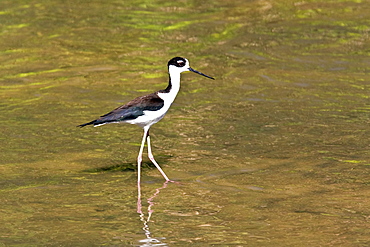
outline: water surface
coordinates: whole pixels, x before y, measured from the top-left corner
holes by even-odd
[[[369,218],[369,54],[369,1],[207,1],[200,3],[192,1],[17,1],[3,1],[0,11],[1,135],[0,184],[1,218],[0,243],[4,246],[232,246],[366,246],[370,245]],[[215,81],[190,73],[183,73],[181,90],[168,115],[151,129],[154,155],[169,177],[179,183],[165,184],[159,172],[145,158],[141,190],[141,206],[138,214],[135,162],[143,130],[131,125],[107,125],[103,127],[78,129],[76,125],[89,121],[138,96],[165,88],[167,83],[166,62],[174,56],[183,56],[189,59],[193,68],[215,77]]]

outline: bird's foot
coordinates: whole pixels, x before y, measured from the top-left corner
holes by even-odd
[[[167,179],[165,183],[171,183],[180,184],[180,182],[168,179],[168,181]]]

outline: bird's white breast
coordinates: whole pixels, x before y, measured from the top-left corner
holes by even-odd
[[[177,72],[173,73],[170,69],[171,81],[171,88],[170,92],[166,93],[162,93],[158,92],[158,96],[164,101],[164,103],[163,107],[156,111],[144,111],[144,115],[138,117],[138,118],[132,120],[124,121],[131,124],[135,124],[139,126],[144,127],[146,126],[149,127],[154,124],[161,120],[165,115],[169,109],[176,97],[179,91],[180,87],[180,73]]]

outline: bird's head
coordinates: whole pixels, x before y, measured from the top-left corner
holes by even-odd
[[[206,77],[211,79],[215,79],[214,78],[204,74],[191,68],[189,62],[186,58],[178,57],[173,57],[168,63],[168,68],[171,74],[172,70],[174,72],[181,73],[186,71],[190,71]]]

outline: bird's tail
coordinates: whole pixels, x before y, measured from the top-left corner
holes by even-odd
[[[86,126],[89,125],[95,125],[97,122],[97,120],[93,120],[93,121],[83,124],[76,126],[81,128]]]

